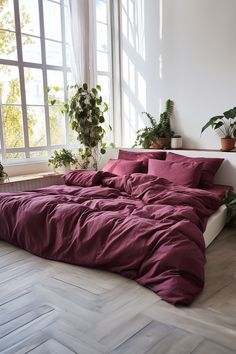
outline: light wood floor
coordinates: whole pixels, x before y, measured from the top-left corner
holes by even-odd
[[[0,353],[49,353],[64,354],[71,353],[90,354],[108,353],[155,354],[164,353],[183,354],[190,353],[203,354],[236,353],[236,230],[225,230],[207,250],[206,283],[204,291],[190,308],[177,308],[164,302],[155,294],[131,281],[113,274],[41,259],[5,243],[0,241]]]

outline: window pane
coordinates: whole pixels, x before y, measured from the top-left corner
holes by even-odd
[[[4,59],[17,60],[16,40],[15,33],[7,31],[4,31],[0,30],[0,59]]]
[[[17,148],[24,147],[24,135],[23,131],[22,112],[20,107],[8,106],[2,106],[3,128],[4,139],[5,147],[8,148]]]
[[[44,8],[44,19],[45,33],[45,37],[49,39],[53,39],[61,41],[61,15],[60,4],[54,3],[48,0],[44,0],[43,2]]]
[[[40,36],[39,14],[38,1],[38,0],[20,0],[19,2],[20,10],[21,30],[23,33],[32,34],[39,36]]]
[[[14,13],[14,11],[13,0],[4,0],[4,2],[1,0],[0,3],[0,20],[1,28],[4,29],[15,30]]]
[[[19,78],[19,72],[17,67],[16,66],[12,66],[0,65],[0,102],[3,104],[17,104],[21,103],[20,87]]]
[[[46,131],[45,116],[44,107],[27,107],[27,120],[28,124],[29,142],[30,147],[46,146]]]
[[[100,71],[108,72],[108,55],[107,53],[97,52],[97,70]]]
[[[43,150],[41,151],[36,151],[30,152],[30,158],[35,158],[44,157],[48,157],[48,155],[47,151]]]
[[[54,107],[49,107],[50,125],[50,129],[51,143],[53,145],[64,145],[66,142],[66,134],[65,119],[64,114],[61,113],[61,107],[59,106],[52,106]]]
[[[107,25],[102,24],[98,23],[97,24],[97,50],[105,52],[108,52],[108,29]]]
[[[60,71],[52,70],[48,70],[47,73],[48,82],[48,86],[50,89],[48,96],[49,100],[50,101],[55,99],[56,100],[62,102],[64,102],[64,90],[63,77],[63,73]]]
[[[26,157],[24,152],[17,152],[13,153],[8,153],[6,154],[6,158],[7,160],[12,159],[25,159],[25,157]]]
[[[25,78],[26,96],[26,100],[28,105],[36,104],[44,104],[43,86],[42,71],[41,69],[27,68],[24,69],[25,74]]]
[[[105,0],[96,0],[96,17],[97,21],[100,21],[104,23],[107,23],[107,1]]]
[[[23,55],[23,60],[26,62],[41,63],[41,46],[40,39],[38,38],[33,37],[25,35],[22,35],[22,39]]]
[[[101,87],[101,94],[104,101],[108,103],[110,102],[110,81],[109,77],[100,75],[98,75],[97,82]]]
[[[62,66],[62,47],[61,43],[56,42],[48,40],[46,40],[46,58],[47,64],[51,65]]]

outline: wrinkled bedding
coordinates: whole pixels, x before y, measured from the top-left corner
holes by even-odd
[[[190,304],[203,288],[204,282],[205,247],[203,234],[208,217],[216,211],[223,202],[221,196],[203,190],[174,185],[165,179],[139,173],[121,177],[115,176],[108,173],[91,171],[79,171],[68,174],[65,179],[69,185],[52,186],[27,192],[0,194],[0,239],[18,246],[34,254],[48,259],[66,262],[78,265],[102,269],[117,273],[134,280],[152,290],[165,300],[173,304]]]

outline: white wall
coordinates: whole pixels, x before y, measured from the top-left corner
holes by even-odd
[[[236,0],[122,0],[122,19],[121,23],[122,43],[121,47],[123,100],[123,146],[131,146],[135,138],[135,131],[147,122],[140,115],[141,111],[146,110],[158,118],[161,104],[163,109],[166,99],[170,98],[175,101],[176,111],[176,118],[173,124],[174,130],[184,136],[184,146],[190,148],[202,148],[219,149],[219,140],[214,131],[210,129],[200,137],[201,128],[208,119],[236,105],[236,91],[235,87],[236,79],[236,47],[235,43],[236,25],[235,17],[236,11]]]

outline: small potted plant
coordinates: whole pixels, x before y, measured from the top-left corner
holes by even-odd
[[[133,147],[140,146],[144,148],[156,148],[158,149],[169,148],[170,146],[171,137],[173,137],[174,133],[171,129],[171,125],[170,121],[173,116],[174,102],[169,99],[166,102],[166,108],[164,112],[160,116],[160,120],[158,124],[154,117],[150,114],[146,112],[143,112],[147,117],[150,121],[151,127],[146,127],[137,131],[137,137],[135,143]]]
[[[214,130],[218,131],[220,136],[221,136],[221,150],[224,151],[230,151],[234,149],[235,148],[236,128],[236,107],[233,108],[223,113],[223,115],[215,116],[211,118],[210,119],[203,127],[201,131],[202,134],[208,127],[212,127]]]
[[[181,135],[176,135],[178,134],[174,135],[171,139],[171,149],[181,149],[183,145],[183,137],[182,139]]]
[[[54,151],[54,153],[48,161],[50,166],[51,164],[54,168],[55,169],[61,169],[59,170],[63,173],[70,171],[72,165],[76,165],[78,161],[77,159],[70,150],[67,150],[63,148],[63,149],[58,151]]]
[[[4,172],[4,169],[1,163],[0,164],[0,183],[5,182],[7,179],[8,181],[8,176],[6,172]]]

